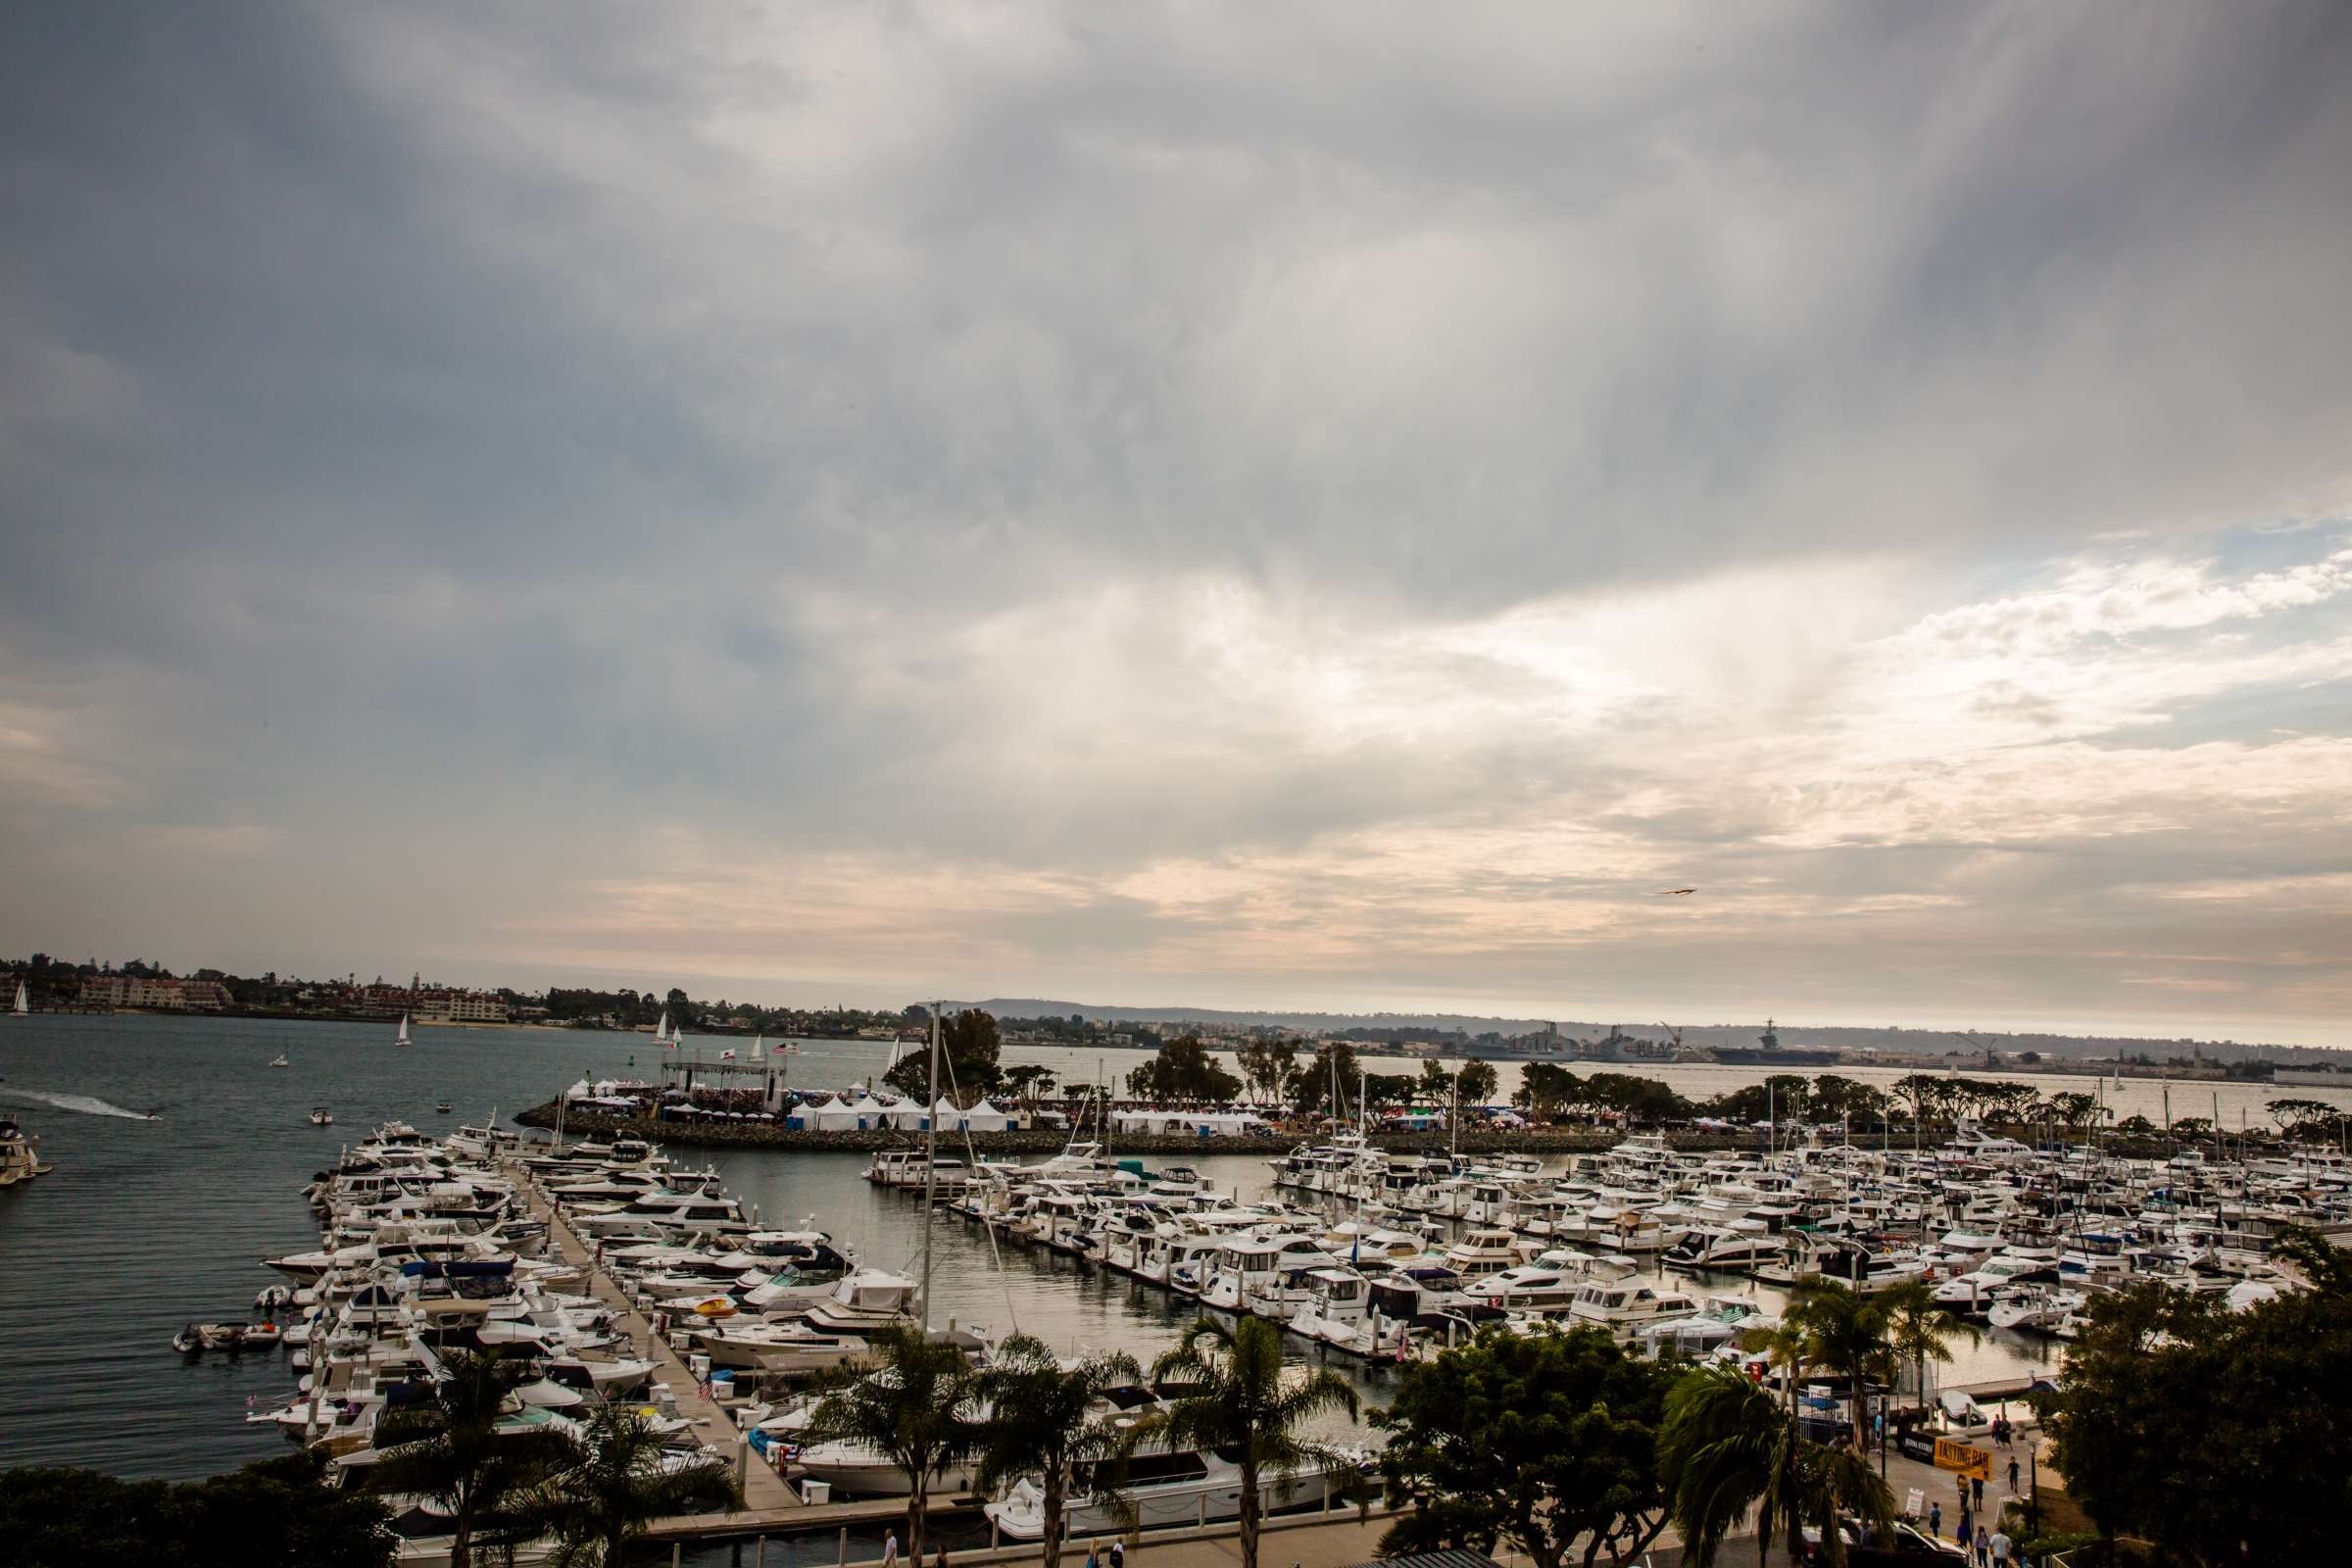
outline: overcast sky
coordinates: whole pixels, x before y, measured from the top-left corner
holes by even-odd
[[[950,995],[1684,1020],[2007,1023],[2352,1044],[2352,19],[2342,4],[1904,6],[526,6],[9,7],[0,63],[0,951],[529,983],[590,979],[808,1004]]]

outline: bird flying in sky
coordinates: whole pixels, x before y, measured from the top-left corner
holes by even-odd
[[[1670,890],[1661,890],[1652,896],[1681,896],[1692,894],[1697,890],[1691,886]]]

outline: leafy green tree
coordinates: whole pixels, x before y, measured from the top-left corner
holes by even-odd
[[[627,1406],[604,1405],[592,1412],[580,1437],[566,1439],[571,1450],[559,1469],[516,1507],[512,1533],[515,1540],[554,1540],[553,1568],[618,1568],[655,1520],[713,1508],[741,1507],[741,1495],[723,1461],[668,1469],[662,1462],[662,1439],[642,1412]]]
[[[2059,1391],[2035,1398],[2069,1491],[2109,1541],[2126,1535],[2155,1542],[2183,1562],[2207,1565],[2335,1561],[2346,1508],[2352,1501],[2352,1256],[2304,1231],[2283,1236],[2276,1251],[2300,1269],[2312,1287],[2231,1313],[2209,1296],[2165,1291],[2160,1285],[2092,1299]]]
[[[1580,1538],[1587,1568],[1605,1550],[1616,1565],[1646,1549],[1666,1524],[1666,1499],[1656,1462],[1655,1438],[1676,1370],[1662,1363],[1630,1357],[1604,1330],[1588,1327],[1521,1335],[1494,1330],[1403,1371],[1395,1403],[1372,1418],[1393,1435],[1380,1462],[1392,1506],[1410,1505],[1382,1539],[1382,1555],[1459,1547],[1491,1554],[1499,1542],[1526,1553],[1542,1568],[1558,1568]]]
[[[470,1568],[474,1533],[486,1520],[504,1513],[568,1454],[564,1440],[549,1427],[500,1430],[515,1389],[536,1377],[524,1360],[469,1351],[454,1351],[443,1357],[442,1374],[425,1401],[390,1412],[379,1422],[374,1444],[384,1454],[370,1470],[369,1485],[379,1492],[419,1494],[434,1500],[452,1521],[451,1568]],[[510,1538],[500,1533],[495,1544],[504,1546]]]
[[[375,1496],[323,1485],[324,1456],[308,1451],[286,1455],[196,1482],[125,1481],[90,1470],[27,1467],[0,1471],[0,1558],[15,1568],[109,1568],[131,1563],[171,1564],[174,1568],[388,1568],[395,1543],[382,1527],[388,1512]]]
[[[1351,1048],[1344,1042],[1333,1042],[1319,1050],[1292,1081],[1292,1101],[1301,1111],[1321,1114],[1332,1109],[1336,1102],[1343,1114],[1350,1116],[1356,1114],[1360,1073],[1357,1057]]]
[[[1345,1379],[1325,1368],[1291,1376],[1284,1368],[1280,1328],[1254,1316],[1244,1320],[1230,1333],[1209,1319],[1198,1320],[1176,1347],[1156,1359],[1152,1373],[1155,1383],[1184,1385],[1185,1391],[1170,1401],[1163,1430],[1174,1448],[1215,1448],[1235,1454],[1240,1472],[1240,1541],[1242,1568],[1258,1568],[1263,1486],[1271,1479],[1279,1494],[1290,1489],[1300,1470],[1335,1473],[1349,1463],[1345,1455],[1302,1434],[1301,1428],[1318,1416],[1343,1410],[1352,1416],[1359,1408],[1356,1394]]]
[[[1624,1115],[1631,1123],[1652,1123],[1690,1116],[1696,1108],[1683,1096],[1659,1080],[1624,1073],[1596,1072],[1582,1081],[1584,1102]]]
[[[966,1008],[942,1020],[940,1049],[945,1065],[941,1084],[935,1088],[930,1081],[930,1050],[927,1044],[906,1054],[885,1076],[885,1082],[902,1093],[930,1104],[952,1090],[965,1104],[997,1090],[1004,1079],[1000,1065],[1001,1037],[996,1018],[983,1010]]]
[[[2301,1140],[2319,1137],[2333,1137],[2337,1123],[2344,1118],[2344,1111],[2328,1102],[2308,1099],[2281,1098],[2270,1101],[2267,1107],[2286,1138]]]
[[[1227,1102],[1239,1097],[1243,1082],[1216,1062],[1198,1036],[1185,1036],[1166,1043],[1152,1060],[1129,1072],[1129,1088],[1137,1097],[1161,1101]]]
[[[1497,1070],[1492,1062],[1476,1060],[1465,1063],[1458,1071],[1458,1096],[1460,1104],[1466,1106],[1490,1103],[1499,1088],[1499,1078]]]
[[[1066,1532],[1066,1510],[1072,1488],[1087,1476],[1090,1494],[1117,1501],[1115,1487],[1100,1484],[1131,1450],[1137,1429],[1096,1409],[1108,1391],[1141,1381],[1139,1363],[1123,1352],[1092,1355],[1065,1367],[1043,1342],[1023,1334],[1004,1341],[995,1361],[980,1379],[991,1412],[980,1451],[977,1485],[984,1492],[1032,1473],[1039,1478],[1042,1500],[1044,1568],[1057,1568]]]
[[[952,1345],[933,1343],[917,1329],[886,1329],[866,1336],[874,1355],[871,1367],[848,1369],[832,1378],[803,1432],[807,1444],[841,1443],[867,1446],[897,1464],[910,1480],[906,1525],[911,1562],[921,1560],[929,1489],[941,1472],[973,1452],[982,1438],[971,1407],[977,1386],[975,1373],[961,1351]]]
[[[1891,1528],[1892,1502],[1886,1484],[1855,1450],[1803,1440],[1793,1415],[1737,1368],[1713,1366],[1687,1373],[1668,1394],[1658,1446],[1661,1479],[1671,1498],[1671,1515],[1685,1538],[1685,1561],[1711,1568],[1725,1541],[1752,1507],[1758,1512],[1759,1564],[1767,1562],[1776,1534],[1792,1559],[1803,1555],[1802,1527],[1809,1522],[1821,1529],[1824,1555],[1834,1568],[1841,1568],[1846,1553],[1838,1522],[1851,1514],[1883,1529]]]
[[[1810,1275],[1797,1283],[1784,1315],[1784,1325],[1800,1337],[1806,1361],[1835,1372],[1847,1381],[1851,1443],[1858,1452],[1867,1449],[1866,1386],[1869,1382],[1891,1384],[1896,1357],[1892,1344],[1894,1321],[1884,1295],[1858,1293],[1842,1282]]]
[[[1539,1118],[1553,1117],[1582,1102],[1585,1082],[1564,1066],[1551,1062],[1532,1061],[1524,1064],[1520,1088],[1512,1095],[1512,1102]]]
[[[1291,1039],[1269,1039],[1259,1038],[1244,1044],[1236,1055],[1252,1102],[1269,1105],[1281,1102],[1286,1099],[1298,1071],[1297,1064],[1298,1042]]]
[[[2081,1129],[2090,1127],[2096,1119],[2100,1106],[2095,1095],[2075,1091],[2069,1091],[2050,1095],[2042,1104],[2041,1111],[2046,1118],[2070,1129]]]
[[[1883,1123],[1889,1108],[1888,1096],[1876,1086],[1836,1074],[1822,1074],[1813,1079],[1811,1101],[1813,1113],[1823,1121],[1847,1121],[1867,1125]]]
[[[1035,1111],[1043,1099],[1052,1092],[1057,1080],[1054,1070],[1043,1064],[1019,1064],[1004,1071],[1004,1081],[1006,1088],[1017,1097],[1026,1110]]]

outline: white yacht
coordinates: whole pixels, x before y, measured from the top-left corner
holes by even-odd
[[[1124,1532],[1130,1525],[1098,1497],[1098,1492],[1115,1492],[1133,1510],[1133,1526],[1145,1528],[1239,1518],[1240,1511],[1240,1471],[1235,1459],[1216,1449],[1204,1452],[1139,1453],[1121,1465],[1112,1459],[1082,1467],[1065,1503],[1065,1527],[1070,1539]],[[1260,1476],[1259,1494],[1263,1509],[1313,1507],[1354,1480],[1361,1458],[1333,1474],[1308,1469],[1284,1484],[1271,1476]],[[1017,1482],[1002,1499],[985,1505],[983,1511],[1004,1538],[1022,1542],[1042,1539],[1044,1527],[1043,1490],[1034,1479]]]
[[[1465,1295],[1470,1301],[1513,1311],[1546,1314],[1568,1310],[1588,1281],[1579,1275],[1542,1264],[1519,1264],[1469,1283]]]
[[[1505,1270],[1526,1261],[1517,1237],[1507,1229],[1472,1229],[1458,1242],[1446,1248],[1443,1254],[1446,1264],[1471,1281]]]
[[[1620,1336],[1628,1336],[1646,1323],[1697,1314],[1699,1304],[1687,1293],[1650,1286],[1632,1278],[1613,1282],[1589,1284],[1581,1288],[1568,1310],[1573,1323],[1598,1325]]]
[[[1227,1240],[1200,1286],[1200,1298],[1205,1305],[1231,1311],[1262,1311],[1285,1302],[1295,1308],[1306,1292],[1288,1283],[1290,1275],[1340,1263],[1315,1237],[1297,1232],[1272,1231]],[[1288,1294],[1296,1288],[1298,1294],[1295,1301]],[[1272,1312],[1268,1315],[1287,1316],[1289,1312]]]
[[[24,1131],[13,1118],[0,1117],[0,1188],[10,1187],[49,1172],[53,1167],[36,1159],[33,1145],[38,1141]]]

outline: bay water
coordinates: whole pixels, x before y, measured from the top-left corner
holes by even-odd
[[[0,1024],[0,1109],[22,1120],[54,1172],[0,1193],[0,1464],[83,1464],[129,1476],[197,1477],[283,1451],[281,1436],[242,1422],[248,1408],[287,1397],[295,1378],[282,1351],[185,1361],[169,1345],[184,1322],[248,1317],[255,1292],[276,1280],[261,1259],[318,1243],[301,1189],[348,1144],[388,1118],[432,1130],[545,1102],[581,1075],[656,1077],[662,1054],[643,1037],[566,1030],[420,1028],[404,1050],[388,1024],[39,1014]],[[932,1230],[937,1317],[1036,1334],[1062,1351],[1117,1347],[1148,1362],[1196,1316],[1166,1292],[1038,1251],[995,1257],[987,1234],[942,1212]],[[676,1149],[682,1161],[710,1164],[771,1225],[815,1224],[879,1267],[914,1267],[923,1242],[922,1204],[864,1183],[861,1154]],[[810,1041],[789,1061],[794,1084],[837,1090],[880,1076],[892,1054],[887,1042]],[[1947,1381],[1995,1378],[2050,1359],[2048,1343],[1995,1332],[1961,1351]],[[2174,1084],[2174,1115],[2210,1114],[2217,1094],[2226,1126],[2280,1096],[2352,1099],[2341,1092]],[[1005,1063],[1046,1062],[1073,1081],[1115,1080],[1145,1058],[1137,1053],[1008,1047]],[[1228,1153],[1190,1160],[1217,1188],[1250,1200],[1270,1192],[1264,1159]],[[1762,1079],[1760,1069],[1680,1066],[1623,1068],[1664,1078],[1695,1098]],[[2160,1115],[2163,1085],[2127,1078],[2110,1089],[2119,1115]],[[1370,1403],[1382,1401],[1394,1374],[1334,1357]],[[2034,1078],[2044,1092],[2090,1087],[2091,1079]],[[335,1126],[310,1125],[315,1104],[332,1107]],[[1892,1081],[1891,1069],[1844,1069],[1852,1076]],[[1693,1290],[1747,1291],[1729,1279]]]

